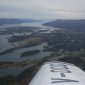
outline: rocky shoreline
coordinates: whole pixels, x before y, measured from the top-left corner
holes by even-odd
[[[8,68],[19,67],[23,67],[27,65],[31,65],[35,63],[32,61],[25,61],[23,62],[0,62],[0,68]]]

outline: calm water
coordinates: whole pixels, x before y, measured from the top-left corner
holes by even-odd
[[[45,46],[48,44],[45,42],[40,45],[35,46],[27,48],[22,48],[15,51],[11,53],[1,56],[0,57],[0,62],[4,61],[7,62],[7,61],[10,62],[17,62],[15,61],[19,62],[29,60],[33,60],[42,59],[43,57],[48,56],[52,54],[51,52],[43,52],[44,46]],[[41,23],[45,23],[43,22],[35,22],[33,23],[25,23],[19,24],[15,25],[17,24],[13,25],[5,25],[0,27],[1,28],[11,27],[16,26],[29,26],[38,27],[43,28],[39,30],[49,30],[43,33],[48,33],[53,31],[56,30],[51,27],[41,25],[43,24]],[[28,68],[28,66],[21,68],[0,68],[0,77],[8,75],[17,75],[21,73],[24,69]],[[13,36],[11,35],[0,35],[0,52],[8,49],[13,47],[13,45],[9,43],[8,42],[8,37]],[[23,57],[20,57],[21,54],[26,51],[32,50],[36,50],[36,49],[40,50],[40,53],[35,55]],[[56,29],[58,29],[57,27]]]
[[[34,60],[32,59],[36,60],[34,59],[40,59],[46,56],[48,56],[52,53],[50,52],[43,52],[42,49],[43,51],[44,46],[48,44],[46,43],[44,43],[40,45],[27,48],[22,48],[13,52],[13,53],[8,54],[1,56],[0,57],[0,61],[12,61],[10,62],[15,61],[23,61],[31,59]],[[14,25],[11,25],[1,26],[1,28],[11,27],[16,26],[30,26],[43,28],[38,30],[49,30],[43,33],[48,33],[53,31],[56,30],[51,27],[41,25],[43,24],[41,23],[45,23],[43,22],[35,22],[33,23],[26,23]],[[8,37],[13,36],[11,35],[0,35],[0,49],[1,47],[0,52],[8,49],[13,47],[13,45],[9,43],[8,42]],[[41,50],[41,52],[39,54],[27,57],[23,57],[25,58],[20,57],[21,54],[26,51],[31,50],[37,50],[35,49]],[[21,35],[17,33],[16,33],[16,35]],[[58,29],[57,27],[56,29]]]
[[[0,61],[8,61],[13,62],[11,61],[15,62],[18,61],[19,62],[29,60],[33,60],[40,59],[46,56],[48,56],[52,53],[50,52],[43,52],[43,47],[47,44],[45,43],[44,43],[40,45],[27,48],[22,48],[16,51],[15,51],[12,53],[1,56],[0,57]],[[30,56],[20,57],[20,55],[24,52],[31,50],[36,50],[37,49],[41,51],[39,54],[38,54]]]

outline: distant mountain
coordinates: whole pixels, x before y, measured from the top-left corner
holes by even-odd
[[[18,24],[26,22],[38,22],[38,20],[30,19],[15,19],[11,18],[11,19],[4,18],[0,18],[0,25],[11,24]]]
[[[57,28],[62,28],[74,31],[83,32],[85,32],[85,19],[75,20],[69,20],[59,19],[57,20],[43,24],[43,25],[50,26]]]

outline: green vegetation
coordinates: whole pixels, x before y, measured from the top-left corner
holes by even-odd
[[[4,55],[10,53],[11,53],[21,48],[28,47],[30,47],[38,45],[42,43],[40,38],[29,38],[22,41],[19,41],[15,43],[12,43],[16,46],[15,47],[8,49],[2,52],[0,52],[0,55]]]
[[[34,50],[30,51],[27,51],[21,54],[21,58],[22,57],[33,55],[40,53],[40,50]]]
[[[29,47],[41,44],[41,38],[35,37],[31,37],[17,42],[11,43],[18,47],[28,46]]]
[[[84,57],[85,55],[85,49],[82,48],[78,51],[66,51],[62,53],[66,56],[77,57]]]
[[[57,19],[57,20],[43,24],[43,25],[50,26],[57,28],[63,28],[67,30],[70,30],[74,32],[74,31],[77,32],[85,32],[85,19],[78,19],[80,20],[76,19],[78,20],[72,19],[74,20],[70,19],[72,20],[68,19]]]

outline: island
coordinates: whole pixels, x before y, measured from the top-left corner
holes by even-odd
[[[29,56],[34,55],[40,53],[40,50],[33,50],[31,51],[27,51],[21,54],[21,57]]]
[[[3,55],[11,53],[22,48],[26,48],[34,46],[39,45],[43,42],[40,41],[43,41],[39,38],[27,38],[29,39],[25,39],[22,41],[15,42],[11,43],[15,46],[13,47],[8,49],[1,52],[0,51],[0,55]],[[39,51],[38,50],[38,52],[39,52]]]

